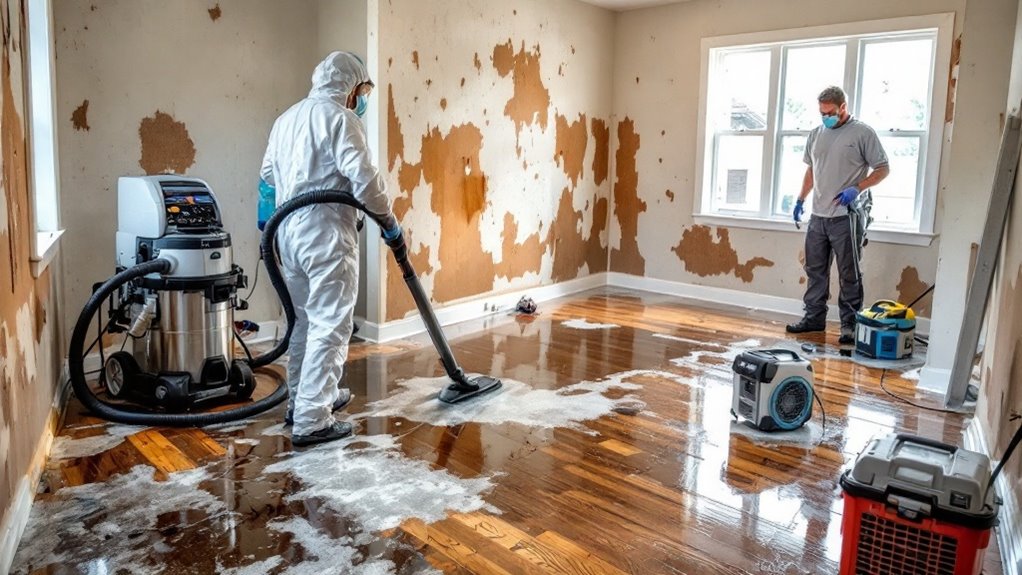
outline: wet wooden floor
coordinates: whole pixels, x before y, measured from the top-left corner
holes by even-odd
[[[880,387],[881,376],[891,391],[934,405],[938,398],[920,392],[896,370],[869,369],[827,353],[813,354],[817,390],[826,408],[825,433],[789,442],[737,431],[730,420],[731,374],[726,350],[787,340],[781,322],[702,307],[673,298],[619,290],[598,290],[542,306],[538,316],[507,316],[483,322],[481,331],[452,338],[452,347],[466,371],[492,374],[540,390],[557,390],[617,374],[631,386],[600,391],[609,401],[627,394],[640,409],[611,411],[577,424],[557,428],[511,422],[437,425],[396,415],[358,417],[356,428],[361,437],[394,436],[392,460],[408,459],[425,471],[447,470],[445,482],[484,478],[493,485],[480,493],[483,505],[430,520],[415,516],[414,501],[393,525],[354,510],[357,500],[332,500],[328,489],[296,501],[310,477],[297,472],[266,471],[297,457],[285,432],[273,434],[284,414],[282,405],[236,428],[122,430],[100,451],[49,462],[36,504],[89,505],[70,516],[76,526],[35,525],[36,538],[59,530],[60,544],[76,551],[47,554],[21,544],[15,573],[416,573],[520,573],[837,574],[841,548],[840,471],[873,436],[897,430],[960,444],[967,416],[923,410],[892,399]],[[393,396],[404,379],[442,375],[433,349],[421,342],[353,346],[345,380],[356,395],[348,413],[364,413],[369,403]],[[176,481],[188,470],[203,470],[201,509],[160,509],[152,523],[125,533],[116,529],[133,507],[103,507],[115,495],[102,491],[138,465],[150,466],[155,483]],[[61,434],[73,442],[112,434],[72,401]],[[313,546],[307,534],[271,528],[298,517],[327,545]],[[351,547],[345,563],[324,563],[331,540]],[[806,338],[829,350],[836,350],[836,334]],[[984,573],[1000,574],[996,550],[992,545]],[[272,379],[263,375],[258,394],[267,394]],[[57,521],[55,508],[33,521]],[[143,490],[137,508],[153,508]],[[813,428],[819,433],[819,412],[814,412]]]

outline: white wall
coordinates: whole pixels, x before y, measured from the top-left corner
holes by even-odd
[[[70,330],[94,283],[113,275],[116,220],[116,177],[123,175],[141,175],[139,122],[161,110],[184,124],[195,149],[194,163],[186,171],[209,182],[223,205],[226,228],[233,236],[235,261],[254,277],[260,235],[255,225],[257,175],[270,127],[277,115],[308,92],[312,70],[319,58],[317,39],[317,3],[267,0],[237,0],[170,2],[155,0],[95,0],[91,2],[55,2],[54,7],[57,59],[57,98],[63,226],[67,229],[60,254],[65,268],[65,325]],[[263,277],[247,317],[258,318],[276,317],[276,305],[268,281]],[[88,130],[74,128],[71,117],[86,99]]]
[[[697,130],[701,65],[700,46],[701,38],[935,13],[956,12],[955,35],[960,29],[965,0],[915,0],[895,3],[878,0],[823,4],[807,0],[794,0],[781,3],[746,0],[696,1],[624,13],[617,19],[614,97],[615,121],[632,120],[641,142],[636,155],[639,198],[648,205],[638,216],[637,236],[638,250],[645,260],[644,275],[668,280],[801,299],[804,289],[800,259],[804,239],[803,232],[758,230],[733,227],[726,229],[732,250],[720,249],[704,267],[690,271],[675,251],[684,232],[696,224],[692,216],[696,183]],[[863,265],[866,301],[899,296],[898,285],[907,266],[915,267],[923,284],[933,283],[936,273],[939,239],[928,247],[918,247],[872,242],[866,249]],[[773,267],[761,266],[743,274],[713,269],[729,267],[726,261],[735,259],[741,265],[759,257],[773,262]],[[621,246],[623,235],[618,213],[611,218],[611,250]],[[712,240],[719,244],[718,230],[713,228]],[[612,271],[624,264],[611,259]],[[944,77],[944,63],[938,76]],[[943,107],[933,113],[943,114]]]

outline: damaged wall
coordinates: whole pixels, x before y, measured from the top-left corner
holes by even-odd
[[[314,2],[278,2],[274,0],[191,0],[183,3],[152,0],[92,0],[90,2],[54,2],[58,122],[63,225],[67,230],[60,253],[67,273],[64,293],[66,326],[71,328],[94,283],[113,275],[117,176],[172,171],[202,178],[211,184],[223,207],[226,229],[232,234],[235,262],[245,267],[251,282],[258,257],[259,234],[256,225],[258,171],[272,122],[282,111],[309,92],[312,69],[321,57],[316,40],[318,5]],[[276,303],[268,281],[262,280],[247,316],[256,319],[276,317]]]
[[[43,463],[37,456],[41,440],[55,427],[54,397],[62,354],[58,350],[59,331],[57,325],[56,303],[59,299],[54,289],[59,271],[50,268],[37,279],[33,278],[31,264],[31,237],[35,232],[31,213],[26,125],[26,69],[25,0],[0,0],[0,32],[2,36],[2,54],[0,60],[0,152],[2,159],[0,166],[0,458],[0,544],[8,540],[13,518],[8,512],[16,496],[31,497],[36,486],[27,481],[33,467]],[[0,571],[7,569],[0,560]]]
[[[390,194],[409,241],[413,262],[434,302],[442,304],[486,294],[534,287],[605,271],[609,204],[610,129],[614,14],[574,1],[495,3],[477,0],[456,4],[396,0],[380,5],[380,80],[378,86],[386,154],[378,160],[389,173]],[[387,259],[386,320],[401,319],[415,309],[395,265]]]
[[[916,0],[894,3],[877,0],[831,5],[825,10],[809,0],[786,2],[782,10],[750,0],[723,0],[716,2],[691,2],[622,13],[617,19],[614,102],[617,167],[610,224],[611,270],[674,281],[800,299],[805,291],[802,267],[804,232],[763,230],[699,225],[693,218],[696,176],[697,126],[700,91],[701,39],[707,37],[956,11],[955,37],[959,34],[965,0]],[[864,257],[865,301],[895,297],[909,302],[935,280],[939,240],[926,247],[870,243]],[[929,297],[916,307],[922,316],[929,316]]]

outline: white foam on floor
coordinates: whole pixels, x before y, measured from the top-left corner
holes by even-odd
[[[106,424],[103,434],[77,439],[62,435],[55,436],[49,457],[54,460],[72,459],[97,455],[115,447],[123,442],[127,437],[143,431],[147,427],[113,424]]]
[[[366,532],[376,532],[396,527],[409,518],[417,518],[429,523],[444,519],[449,511],[470,512],[483,509],[495,514],[500,511],[485,502],[481,496],[495,486],[490,477],[460,478],[443,469],[434,469],[428,462],[404,457],[395,437],[387,435],[356,436],[292,454],[266,467],[263,473],[288,473],[300,481],[302,487],[286,496],[287,501],[318,499],[334,512],[354,520]]]
[[[685,367],[696,370],[702,370],[711,369],[715,367],[726,368],[727,371],[731,372],[731,364],[736,357],[745,351],[760,348],[761,344],[760,340],[754,339],[749,339],[728,345],[713,343],[702,344],[711,347],[719,349],[722,351],[714,351],[703,349],[692,350],[686,357],[671,359],[671,363],[680,367]],[[721,360],[716,362],[719,366],[707,363],[706,359]]]
[[[212,517],[226,512],[225,504],[198,486],[210,476],[203,468],[173,473],[163,482],[154,480],[154,467],[139,464],[126,473],[103,482],[65,488],[57,491],[52,498],[38,501],[33,505],[28,525],[15,558],[12,574],[29,573],[49,565],[82,565],[101,558],[111,574],[123,570],[133,573],[159,573],[163,571],[161,559],[154,556],[147,535],[156,529],[158,519],[166,514],[179,513],[184,510],[199,510]]]
[[[693,339],[670,335],[668,334],[655,333],[651,335],[655,338],[703,346],[724,347],[723,345],[715,342],[707,341],[701,341]]]
[[[217,432],[228,433],[245,430],[248,426],[256,421],[252,419],[245,419],[247,420],[228,422],[220,424],[209,425],[202,428],[205,431],[215,431]]]
[[[612,389],[637,390],[642,386],[625,381],[638,375],[665,374],[657,371],[630,371],[611,375],[598,381],[586,381],[556,389],[536,389],[525,383],[509,379],[502,379],[503,386],[494,392],[453,405],[442,403],[436,397],[439,390],[451,383],[449,378],[413,378],[397,383],[400,390],[384,399],[367,404],[365,411],[352,417],[400,417],[437,426],[450,426],[469,422],[491,424],[515,423],[530,427],[553,428],[564,427],[584,430],[582,422],[598,418],[609,413],[621,404],[634,404],[636,397],[630,394],[616,399],[607,398],[604,394]],[[666,376],[677,377],[673,373]]]
[[[252,445],[258,445],[260,441],[259,439],[251,438],[234,438],[232,441],[237,444]]]
[[[264,429],[261,433],[262,436],[290,436],[290,432],[285,428],[285,425],[282,421],[281,423],[275,424]]]
[[[561,325],[574,329],[585,330],[600,330],[618,328],[621,327],[617,324],[605,323],[593,323],[583,319],[572,319],[561,322]]]

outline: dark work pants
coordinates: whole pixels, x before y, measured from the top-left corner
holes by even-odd
[[[845,216],[826,218],[813,216],[810,221],[805,241],[805,270],[808,280],[807,290],[804,296],[805,316],[812,324],[823,324],[826,320],[828,300],[830,296],[830,286],[829,275],[831,264],[836,258],[840,290],[838,302],[842,327],[855,327],[855,313],[862,308],[863,290],[858,264],[855,260],[855,253],[849,218]]]

